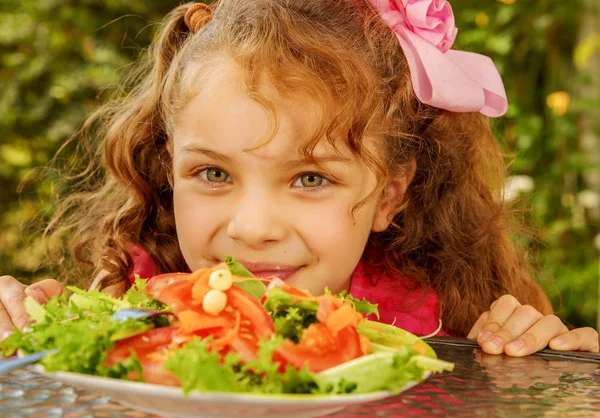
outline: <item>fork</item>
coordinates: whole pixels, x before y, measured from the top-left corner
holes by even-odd
[[[110,316],[114,319],[117,319],[121,321],[124,321],[128,319],[142,319],[154,317],[164,315],[175,315],[171,312],[141,308],[126,308],[128,309],[123,309],[116,312]]]
[[[5,360],[0,360],[0,376],[7,373],[30,364],[34,364],[50,354],[58,352],[57,348],[34,353],[23,357],[13,358]],[[128,319],[142,319],[165,315],[174,315],[170,312],[138,308],[127,308],[115,312],[111,317],[122,322]]]

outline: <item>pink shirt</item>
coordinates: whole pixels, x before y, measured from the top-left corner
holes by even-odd
[[[432,333],[437,329],[439,317],[439,300],[433,289],[421,287],[419,283],[398,273],[389,274],[384,267],[382,262],[365,256],[360,260],[351,278],[350,294],[359,299],[365,299],[371,303],[378,304],[380,317],[379,322],[397,326],[416,335],[424,335]],[[128,277],[132,283],[136,274],[143,278],[149,278],[155,275],[155,266],[149,256],[139,247],[131,246],[131,254],[134,264],[133,273]],[[448,335],[442,329],[437,335]],[[371,315],[370,319],[376,320],[375,316]]]
[[[365,299],[371,303],[378,304],[378,308],[380,317],[378,321],[404,329],[416,335],[427,335],[432,333],[439,327],[439,299],[433,289],[424,287],[418,282],[400,274],[388,272],[384,265],[383,261],[363,256],[353,273],[351,279],[350,294],[358,299]],[[440,336],[449,336],[442,329],[435,335]],[[377,320],[375,316],[371,315],[368,319]]]

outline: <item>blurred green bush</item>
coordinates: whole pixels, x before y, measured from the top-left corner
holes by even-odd
[[[534,208],[526,220],[539,231],[540,242],[524,242],[538,259],[540,276],[560,316],[574,326],[595,326],[598,295],[600,194],[600,120],[599,7],[594,0],[571,0],[567,2],[544,0],[452,0],[459,31],[456,47],[491,55],[502,72],[511,104],[507,116],[492,123],[512,162],[512,171],[516,176],[509,185],[509,194],[524,197],[521,204]],[[41,178],[31,175],[31,168],[45,165],[69,135],[76,131],[86,115],[113,93],[135,57],[144,51],[163,16],[180,2],[167,0],[4,0],[0,5],[0,179],[0,269],[29,283],[52,274],[42,264],[44,257],[39,226],[30,222],[34,217],[52,213],[53,176],[50,171]]]

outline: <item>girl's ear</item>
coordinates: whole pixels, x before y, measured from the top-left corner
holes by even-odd
[[[399,207],[403,200],[407,189],[413,178],[416,170],[416,161],[413,160],[401,174],[388,180],[383,192],[374,217],[371,232],[382,232],[386,230],[391,223],[395,210]]]
[[[173,142],[171,137],[169,136],[166,141],[165,144],[165,148],[167,152],[172,159],[173,155]]]

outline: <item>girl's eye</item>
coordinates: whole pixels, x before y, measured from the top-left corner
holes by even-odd
[[[299,176],[293,185],[295,187],[314,188],[321,186],[328,181],[322,176],[314,173],[307,173]]]
[[[199,172],[200,177],[204,180],[211,183],[221,183],[229,181],[229,175],[224,171],[218,168],[213,167],[209,167]]]

